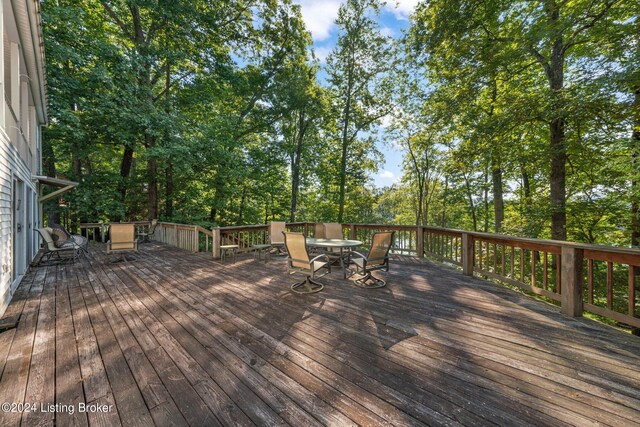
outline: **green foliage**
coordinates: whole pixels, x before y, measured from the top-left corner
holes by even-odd
[[[260,223],[277,220],[418,224],[491,231],[543,238],[558,236],[557,212],[565,213],[567,238],[592,243],[626,244],[633,232],[640,239],[640,80],[638,0],[476,2],[465,0],[435,0],[419,4],[406,37],[397,43],[381,35],[376,19],[382,5],[376,0],[346,0],[337,15],[338,41],[323,70],[328,78],[324,88],[315,78],[322,69],[310,52],[311,41],[298,7],[289,1],[235,0],[222,2],[141,0],[131,1],[46,0],[42,2],[51,122],[44,135],[47,172],[81,182],[77,189],[65,196],[67,211],[75,223],[153,217],[208,226]],[[369,179],[384,159],[376,140],[383,135],[387,149],[405,151],[402,182],[384,189],[373,189]],[[563,183],[557,178],[560,165],[565,171]]]

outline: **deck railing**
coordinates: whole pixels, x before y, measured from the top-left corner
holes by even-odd
[[[640,309],[637,299],[637,287],[640,270],[640,250],[554,241],[432,227],[370,224],[343,224],[343,237],[363,241],[363,249],[368,248],[374,231],[392,230],[396,232],[392,253],[420,257],[426,257],[460,267],[465,275],[479,275],[516,286],[559,303],[564,313],[578,317],[585,310],[640,329]],[[269,243],[269,225],[262,225],[204,228],[193,225],[159,222],[152,239],[194,252],[210,252],[215,259],[220,257],[220,245],[237,244],[241,253],[251,251],[254,246]],[[105,241],[107,223],[81,224],[82,234],[94,241]],[[288,231],[298,231],[313,237],[315,223],[309,222],[287,223]],[[149,228],[149,222],[135,222],[137,229]]]

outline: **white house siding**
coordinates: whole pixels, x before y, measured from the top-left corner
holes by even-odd
[[[32,175],[40,175],[41,144],[39,127],[46,123],[46,99],[44,75],[44,59],[38,0],[0,0],[0,77],[0,316],[4,313],[17,286],[37,251],[39,240],[35,235],[35,230],[40,224],[37,186],[32,179]],[[21,182],[20,207],[19,217],[14,218],[14,184],[17,178]],[[15,226],[19,223],[22,228],[21,233],[15,234]]]
[[[28,245],[28,242],[37,242],[33,237],[29,239],[27,233],[33,233],[38,224],[37,215],[34,215],[33,203],[27,203],[26,197],[33,197],[37,190],[31,179],[31,173],[17,151],[8,140],[4,132],[0,131],[0,314],[4,312],[21,277],[24,273],[28,264],[35,254],[35,244]],[[27,218],[22,218],[23,224],[23,232],[21,236],[26,258],[17,271],[13,270],[14,254],[13,247],[16,242],[12,241],[13,231],[13,184],[15,177],[24,183],[24,192],[22,198],[22,207],[23,215]],[[30,213],[25,211],[29,204],[32,208]]]

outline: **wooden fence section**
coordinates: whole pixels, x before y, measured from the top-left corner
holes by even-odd
[[[363,241],[363,249],[368,248],[374,231],[396,230],[392,253],[426,257],[461,267],[465,275],[478,275],[511,284],[561,304],[563,312],[572,316],[580,316],[584,310],[636,327],[640,329],[640,308],[638,303],[640,264],[640,250],[563,242],[422,226],[410,226],[375,224],[343,224],[343,237]],[[249,252],[256,246],[270,243],[269,224],[226,227],[216,227],[211,230],[193,225],[159,222],[152,239],[194,252],[211,252],[214,258],[220,257],[220,245],[233,244],[239,245],[239,252]],[[105,241],[108,223],[81,224],[81,233],[93,241]],[[308,236],[313,236],[315,223],[311,222],[287,223],[287,230],[301,232]],[[149,222],[135,222],[137,229],[143,230],[149,226]]]

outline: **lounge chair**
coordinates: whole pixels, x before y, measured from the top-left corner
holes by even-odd
[[[351,259],[356,266],[356,273],[362,276],[353,282],[358,286],[368,288],[378,288],[386,286],[386,282],[373,276],[370,272],[374,270],[385,269],[388,273],[389,269],[389,252],[393,243],[394,231],[378,232],[373,234],[371,245],[368,255],[364,255],[358,252],[352,252]]]
[[[310,258],[306,245],[306,239],[303,233],[293,232],[283,232],[284,241],[288,255],[288,259],[289,273],[292,274],[299,271],[303,272],[307,275],[304,281],[295,283],[291,286],[291,290],[296,293],[305,294],[320,292],[324,287],[322,284],[314,280],[317,277],[321,277],[331,272],[331,268],[329,258],[325,255],[320,255],[313,258]],[[322,269],[327,269],[326,273],[319,276],[315,274]]]
[[[76,260],[80,254],[81,246],[77,244],[75,238],[67,239],[58,243],[53,238],[53,229],[49,227],[44,227],[35,229],[40,235],[44,242],[43,248],[44,252],[40,262],[46,258],[48,262],[54,255],[60,260]],[[63,259],[62,255],[66,255]]]
[[[124,223],[115,223],[110,225],[109,229],[110,239],[107,243],[107,254],[119,253],[123,254],[123,260],[127,261],[126,254],[132,252],[137,252],[138,248],[138,242],[135,238],[135,228],[134,224]]]

